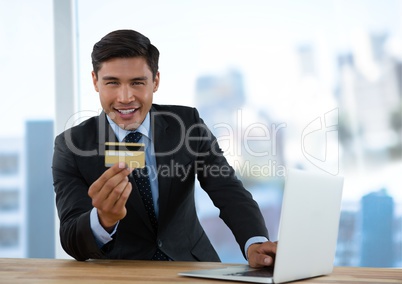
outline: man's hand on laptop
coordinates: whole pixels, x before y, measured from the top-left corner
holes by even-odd
[[[257,268],[266,266],[270,266],[274,265],[274,263],[276,252],[277,246],[277,242],[273,242],[267,241],[268,242],[261,243],[257,243],[250,245],[247,252],[248,260],[250,267]]]

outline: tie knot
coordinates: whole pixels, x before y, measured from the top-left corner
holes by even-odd
[[[123,140],[123,142],[132,143],[136,143],[141,139],[142,135],[140,132],[132,132],[128,134]]]

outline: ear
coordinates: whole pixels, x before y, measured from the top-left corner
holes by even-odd
[[[98,79],[97,76],[93,70],[91,74],[92,74],[92,76],[93,84],[96,91],[97,92],[99,92],[99,89],[97,83],[98,83]]]
[[[159,86],[160,79],[160,75],[159,70],[156,74],[153,84],[154,84],[153,92],[156,92],[158,90]]]

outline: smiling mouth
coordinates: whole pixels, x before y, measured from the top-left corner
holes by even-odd
[[[133,113],[138,109],[127,109],[123,110],[117,109],[115,110],[124,115],[130,114]]]

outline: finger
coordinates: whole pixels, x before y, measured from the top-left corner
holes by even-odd
[[[119,212],[124,211],[124,216],[120,217],[122,218],[126,215],[125,206],[128,199],[132,191],[132,184],[130,183],[128,183],[118,199],[117,200],[114,205],[114,208]],[[121,212],[120,214],[122,214]]]
[[[119,191],[119,194],[111,194],[110,197],[97,207],[98,211],[98,216],[101,224],[105,227],[110,227],[115,225],[117,221],[123,219],[126,215],[127,211],[125,205],[132,190],[132,186],[130,182],[124,184],[120,184],[113,192]],[[120,188],[124,187],[121,192]],[[112,196],[116,196],[113,200]]]
[[[277,250],[277,242],[276,242],[266,241],[268,242],[261,243],[257,243],[250,245],[249,250],[249,254],[254,253],[270,255],[275,255]]]
[[[262,254],[258,254],[254,256],[252,260],[249,261],[251,267],[257,268],[266,266],[270,266],[274,264],[274,258],[271,256]]]
[[[274,259],[274,255],[275,257],[277,247],[277,243],[267,242],[263,242],[265,243],[251,245],[249,248],[249,263],[251,267],[260,267],[273,265],[275,260]]]
[[[130,172],[130,171],[127,167],[127,166],[124,162],[120,162],[115,164],[103,173],[95,182],[96,184],[97,182],[98,187],[103,187],[106,182],[108,182],[109,179],[118,174],[121,173],[125,174],[127,176]]]
[[[102,174],[90,187],[88,191],[89,196],[93,198],[95,196],[100,192],[105,189],[105,188],[109,190],[109,191],[104,193],[106,196],[110,193],[108,192],[123,179],[130,174],[131,171],[126,167],[125,163],[116,163],[116,164]]]
[[[261,245],[258,249],[259,252],[262,253],[272,255],[272,254],[276,254],[277,248],[277,242],[265,242],[261,244]]]
[[[93,197],[93,206],[97,208],[107,212],[111,211],[117,201],[129,183],[131,186],[131,184],[127,176],[121,176],[117,175],[113,177],[106,183],[101,191],[97,195]]]
[[[115,186],[108,196],[106,197],[105,201],[109,203],[113,207],[115,207],[117,202],[121,199],[126,197],[128,198],[126,190],[130,188],[131,188],[131,183],[128,178],[129,177],[125,177],[119,184]]]

